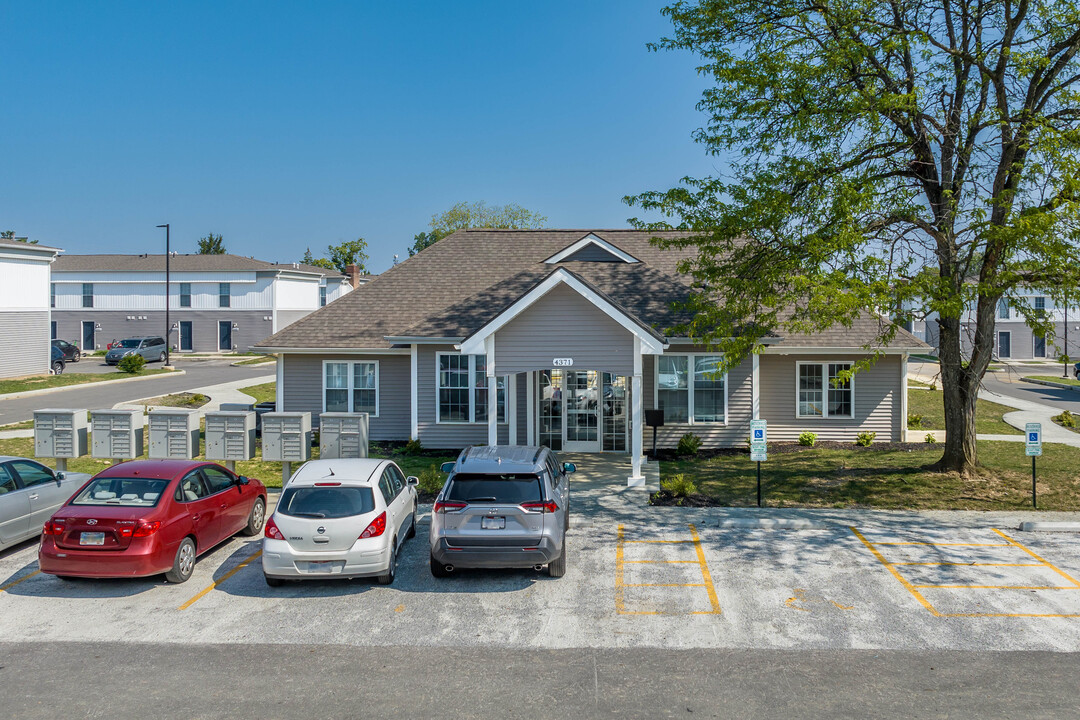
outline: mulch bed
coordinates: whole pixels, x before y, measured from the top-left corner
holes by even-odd
[[[828,441],[818,441],[813,448],[793,442],[783,443],[768,443],[768,454],[787,454],[819,449],[853,450],[859,452],[908,451],[931,449],[935,446],[927,443],[875,442],[868,446],[860,446],[850,442]],[[679,456],[674,448],[667,448],[648,453],[649,459],[662,461],[697,460],[705,460],[713,458],[749,455],[749,448],[702,449],[694,456]]]

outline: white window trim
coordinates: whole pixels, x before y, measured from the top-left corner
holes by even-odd
[[[856,397],[855,390],[855,378],[853,374],[849,382],[851,395],[851,407],[852,411],[850,415],[828,415],[828,398],[827,394],[829,389],[828,364],[846,364],[852,367],[855,363],[851,360],[830,359],[819,361],[797,361],[795,365],[795,419],[812,420],[855,420]],[[800,415],[799,410],[799,387],[800,367],[804,365],[814,365],[821,366],[823,379],[823,415]]]
[[[231,302],[232,298],[232,281],[228,282],[219,282],[217,296],[218,301],[217,304],[219,308],[232,308]],[[221,298],[226,297],[230,300],[228,305],[221,305]],[[227,292],[222,292],[223,287],[227,287]]]
[[[461,352],[451,352],[441,351],[435,353],[434,371],[435,375],[434,384],[434,411],[436,424],[457,425],[488,425],[486,417],[480,420],[460,421],[442,420],[439,407],[440,377],[440,357],[445,356],[461,356]],[[469,354],[468,372],[469,382],[469,417],[476,418],[475,407],[475,391],[482,388],[473,387],[475,376],[475,354]],[[509,405],[509,376],[496,376],[507,378],[503,389],[507,394],[506,414],[508,418],[498,422],[497,425],[508,425],[510,412]],[[493,400],[497,403],[497,397]]]
[[[326,412],[326,364],[344,364],[348,367],[347,378],[347,393],[349,412],[364,412],[353,410],[354,372],[354,364],[375,364],[375,413],[369,413],[369,417],[376,418],[380,415],[380,385],[380,360],[322,360],[321,379],[322,393],[321,402],[322,412]]]
[[[655,356],[653,385],[654,389],[653,400],[653,409],[659,409],[658,394],[659,390],[659,359],[663,357],[687,357],[688,381],[688,423],[675,423],[673,426],[691,425],[706,426],[723,426],[727,425],[729,406],[729,385],[727,372],[723,373],[724,389],[724,419],[720,421],[695,421],[694,416],[694,366],[690,359],[701,356],[723,358],[723,353],[711,352],[680,352],[678,353],[666,353]]]

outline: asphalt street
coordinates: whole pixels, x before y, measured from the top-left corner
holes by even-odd
[[[987,372],[983,380],[983,389],[991,393],[1041,403],[1078,413],[1080,409],[1080,392],[1030,383],[1020,380],[1021,375],[1015,367],[996,372]],[[1061,376],[1061,365],[1026,366],[1020,369],[1024,375]],[[935,363],[920,363],[916,360],[911,360],[908,365],[913,368],[921,366],[925,368],[922,372],[932,376],[938,371]]]
[[[1080,674],[1080,655],[1037,652],[928,652],[857,650],[829,651],[608,649],[526,650],[491,647],[468,648],[354,647],[315,645],[198,645],[36,642],[0,644],[0,694],[6,716],[25,719],[142,717],[148,714],[176,718],[479,718],[779,718],[1067,718],[1080,713],[1076,679]]]
[[[32,419],[34,410],[49,407],[94,408],[110,408],[117,403],[193,389],[248,378],[265,376],[274,372],[274,364],[232,367],[235,358],[215,359],[205,360],[182,360],[175,362],[178,368],[184,370],[184,374],[155,376],[153,379],[101,386],[94,384],[75,386],[50,393],[11,399],[0,399],[0,425]],[[70,366],[72,372],[82,372],[95,366],[87,364],[92,358],[86,358],[81,363]],[[159,367],[156,363],[148,367]]]

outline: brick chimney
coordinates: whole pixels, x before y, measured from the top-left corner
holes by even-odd
[[[345,268],[345,273],[352,288],[357,288],[361,283],[361,275],[360,268],[355,264],[350,264]]]

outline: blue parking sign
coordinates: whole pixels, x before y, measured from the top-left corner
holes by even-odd
[[[1031,432],[1033,433],[1029,433],[1029,442],[1032,443],[1037,443],[1039,440],[1038,433],[1036,432]]]
[[[759,440],[763,439],[764,433],[764,431],[760,429],[755,429],[754,432],[754,438],[755,440]]]

